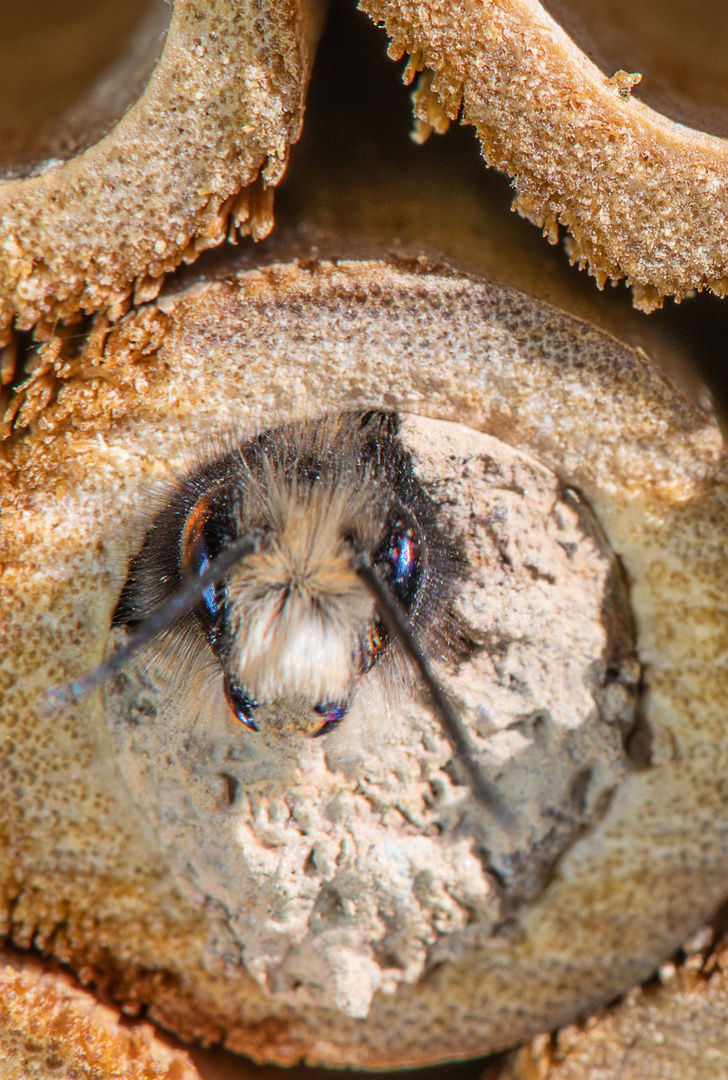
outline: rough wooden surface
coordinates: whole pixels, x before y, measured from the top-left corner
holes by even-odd
[[[166,271],[208,247],[222,242],[229,230],[261,237],[272,228],[272,191],[285,169],[289,146],[300,133],[304,95],[322,15],[315,3],[285,2],[268,6],[213,0],[201,4],[176,0],[163,53],[141,98],[100,142],[68,161],[51,161],[41,174],[0,183],[0,341],[7,339],[12,324],[23,327],[99,309],[123,310],[132,295],[137,303],[156,295]]]
[[[6,878],[9,920],[15,940],[70,960],[85,979],[93,977],[133,1014],[144,1000],[157,1003],[153,1013],[185,1034],[212,1039],[225,1037],[230,1000],[219,1010],[207,974],[191,989],[179,976],[180,969],[205,968],[204,950],[195,954],[201,926],[164,881],[167,871],[139,850],[133,806],[114,800],[115,777],[84,811],[84,768],[98,769],[98,756],[84,750],[87,731],[34,725],[29,730],[28,754],[22,748],[22,720],[0,707],[3,725],[8,722],[2,783],[8,809],[15,807],[19,792],[39,788],[10,827],[9,850],[17,857],[16,873]],[[74,541],[72,521],[57,521],[55,531],[34,530],[34,519],[49,520],[42,503],[50,493],[68,497],[74,455],[81,474],[105,493],[117,490],[120,475],[132,476],[136,467],[124,465],[126,452],[108,454],[107,434],[133,424],[135,413],[149,421],[148,402],[160,395],[151,419],[157,426],[167,407],[177,411],[181,398],[169,387],[186,383],[180,369],[171,384],[159,351],[169,327],[168,314],[152,303],[116,326],[98,316],[88,337],[86,325],[59,332],[53,314],[38,330],[49,339],[46,351],[19,369],[27,387],[15,397],[9,385],[2,398],[2,411],[11,402],[4,433],[11,436],[2,458],[4,493],[14,505],[12,518],[5,516],[3,581],[12,617],[6,630],[19,627],[18,640],[30,658],[37,627],[40,664],[56,649],[61,672],[81,654],[88,655],[87,634],[103,623],[125,570],[127,549],[100,537],[127,535],[126,525],[89,533],[85,524]],[[378,131],[390,119],[389,105],[371,105],[364,92],[376,84],[358,47],[351,51],[344,36],[340,50],[347,73],[342,85],[362,100],[359,114],[341,119],[343,92],[336,92],[330,128],[313,148],[313,168],[302,171],[284,217],[293,253],[310,258],[312,241],[330,255],[357,250],[351,242],[363,225],[381,235],[380,254],[394,248],[409,258],[418,288],[435,263],[415,256],[436,250],[477,271],[485,265],[566,308],[571,306],[570,287],[559,267],[560,254],[549,248],[543,261],[533,246],[518,244],[515,225],[484,206],[479,177],[472,174],[464,185],[465,143],[442,142],[451,173],[404,168],[398,155],[383,196],[376,188],[383,158],[362,117],[376,120]],[[672,972],[669,960],[661,971],[662,985],[651,984],[606,1011],[561,1030],[556,1040],[545,1033],[511,1059],[508,1067],[519,1080],[570,1080],[724,1075],[726,1054],[724,957],[701,946]],[[76,1077],[78,1064],[100,1080],[115,1076],[109,1054],[91,1060],[78,1051],[78,1030],[87,1045],[109,1045],[124,1066],[128,1035],[123,1025],[109,1041],[106,1011],[85,997],[82,1028],[54,1026],[56,1002],[68,1000],[67,987],[18,961],[4,984],[17,1011],[2,1018],[2,1067],[12,1076],[57,1075],[63,1055],[78,1056],[67,1074]],[[258,1056],[293,1061],[311,1045],[300,1029],[286,1032],[278,1022],[260,1021],[230,1033],[232,1043]],[[443,1022],[457,1028],[470,1006],[471,983],[445,986],[450,1013]],[[203,1076],[237,1076],[247,1067],[254,1076],[268,1073],[219,1053]],[[124,844],[140,855],[131,892],[112,863],[124,864]],[[423,84],[418,107],[431,120],[445,126],[443,109]],[[141,463],[137,476],[149,469],[154,484],[166,452],[157,442],[148,463]],[[582,289],[580,311],[605,324],[598,294],[588,298]],[[702,576],[705,551],[698,539],[686,555]],[[315,1050],[321,1060],[342,1059],[340,1046],[320,1043]],[[81,589],[70,588],[64,560],[74,542],[78,553],[70,560]],[[49,824],[61,825],[49,874],[47,841]],[[18,673],[6,651],[2,671],[4,694]],[[608,326],[635,341],[617,307]],[[73,521],[87,521],[91,506],[80,491]],[[714,589],[705,605],[706,625],[721,606]],[[152,296],[160,279],[139,282],[138,300]],[[13,354],[0,355],[0,375],[13,377]],[[671,564],[670,587],[685,572],[679,554]],[[69,867],[82,868],[87,858],[87,874],[68,887]],[[102,835],[113,842],[94,854],[86,845]],[[137,925],[136,897],[153,901]],[[418,1011],[413,1040],[430,1030]],[[22,538],[39,536],[38,552],[23,549]],[[707,777],[714,744],[707,739],[703,763]],[[719,814],[704,820],[703,832],[712,837]],[[349,240],[331,239],[331,228],[343,224]],[[90,917],[89,898],[103,897],[98,916]],[[674,646],[679,677],[685,679],[679,642]],[[716,757],[712,788],[720,790],[720,760]],[[170,955],[160,962],[157,944],[165,939]],[[196,361],[189,370],[193,385],[201,378]],[[87,598],[99,586],[103,595],[101,605]],[[454,194],[444,211],[441,195],[444,188]],[[431,139],[422,159],[433,164]],[[26,470],[28,485],[19,484],[18,470]],[[697,863],[706,856],[700,834]],[[486,1072],[489,1080],[502,1068],[495,1064]],[[120,316],[127,301],[120,300],[114,315]],[[705,630],[703,646],[709,646],[712,631]],[[250,986],[247,1001],[255,1000],[255,986]],[[205,1061],[205,1051],[195,1051],[196,1060]],[[642,302],[655,299],[647,289]],[[682,706],[689,707],[689,687]]]
[[[360,6],[388,29],[394,59],[409,53],[408,79],[423,68],[433,73],[428,85],[447,115],[475,125],[486,162],[511,176],[517,193],[515,205],[555,243],[560,224],[568,231],[571,258],[587,266],[601,286],[609,278],[626,278],[633,288],[635,303],[646,311],[659,305],[665,295],[685,296],[691,288],[709,288],[722,296],[728,287],[728,236],[725,225],[728,196],[728,151],[724,140],[674,123],[629,94],[636,81],[628,72],[600,71],[537,0],[502,0],[486,5],[467,2],[454,7],[445,0],[365,0]],[[417,106],[424,122],[432,121],[432,106],[426,93]]]
[[[117,1010],[100,1004],[94,995],[79,988],[68,977],[56,971],[45,971],[39,962],[0,953],[0,1073],[4,1080],[104,1080],[200,1080],[200,1075],[185,1051],[174,1049],[156,1036],[151,1024],[125,1021]]]
[[[553,1036],[543,1035],[510,1056],[499,1075],[499,1080],[628,1080],[722,1080],[728,1067],[728,1038],[726,1034],[726,952],[724,935],[714,942],[711,927],[705,927],[687,942],[674,962],[665,963],[658,977],[643,989],[635,988],[622,1001],[576,1025],[567,1026]]]

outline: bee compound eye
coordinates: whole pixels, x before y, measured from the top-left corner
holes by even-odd
[[[199,577],[208,571],[220,554],[232,541],[235,531],[230,509],[231,495],[229,488],[217,483],[212,490],[201,495],[189,509],[181,531],[179,543],[179,561],[181,578]],[[221,581],[206,587],[203,591],[201,601],[194,610],[213,650],[219,650],[227,619],[225,583]]]
[[[407,613],[411,609],[416,600],[422,581],[424,540],[415,520],[404,512],[401,507],[391,513],[383,536],[372,558],[373,565],[378,568],[393,595]]]
[[[330,733],[342,722],[349,707],[349,701],[329,702],[318,703],[314,708],[314,712],[322,717],[322,722],[320,727],[313,734],[314,737],[319,737]]]
[[[224,680],[224,694],[231,711],[238,721],[244,726],[254,731],[258,731],[258,726],[254,720],[254,712],[258,707],[258,702],[247,693],[237,680],[227,675]]]

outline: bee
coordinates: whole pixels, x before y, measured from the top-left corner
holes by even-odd
[[[510,819],[501,799],[479,770],[460,720],[432,671],[431,659],[457,662],[465,649],[454,604],[468,570],[461,543],[443,525],[439,509],[416,476],[408,451],[398,436],[398,417],[384,412],[368,411],[286,423],[246,438],[229,438],[219,443],[173,486],[132,561],[111,625],[125,629],[129,639],[92,672],[51,696],[54,706],[80,695],[118,671],[142,646],[173,628],[180,655],[211,661],[221,675],[224,698],[231,717],[252,735],[264,728],[322,738],[353,717],[363,696],[377,684],[396,694],[417,674],[430,694],[432,706],[481,804],[505,826]]]

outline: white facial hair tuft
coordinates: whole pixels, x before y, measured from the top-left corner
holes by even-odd
[[[258,703],[281,701],[319,703],[347,698],[360,668],[361,640],[366,635],[374,613],[372,599],[351,567],[352,541],[370,542],[383,527],[384,517],[373,508],[377,501],[374,485],[354,483],[337,474],[305,485],[283,477],[274,465],[253,497],[248,497],[241,527],[262,527],[268,534],[262,549],[243,560],[228,578],[232,636],[229,667]]]

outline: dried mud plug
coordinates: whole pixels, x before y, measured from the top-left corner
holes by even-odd
[[[106,978],[112,995],[186,1037],[221,1043],[261,1060],[385,1067],[482,1054],[568,1022],[649,977],[728,894],[722,778],[728,770],[724,715],[727,476],[717,428],[638,351],[521,293],[455,273],[369,262],[272,265],[164,298],[160,336],[147,364],[148,391],[125,413],[116,386],[71,379],[36,427],[7,443],[14,481],[2,488],[3,767],[11,797],[3,802],[0,908],[13,944],[47,949],[77,969]],[[448,739],[421,670],[359,576],[366,561],[391,594],[437,685],[461,722],[474,771]],[[111,677],[49,718],[37,715],[39,698],[107,662]],[[147,310],[108,335],[102,366],[115,371],[150,317]],[[477,795],[477,774],[513,818],[509,831]]]
[[[632,768],[626,747],[637,716],[638,676],[627,596],[617,563],[585,503],[538,462],[485,435],[448,423],[370,411],[292,423],[217,445],[172,488],[134,557],[112,621],[122,642],[235,544],[248,546],[223,579],[195,592],[195,606],[159,639],[132,656],[104,694],[116,752],[136,802],[145,807],[181,890],[196,902],[217,903],[227,913],[219,940],[242,950],[244,964],[266,991],[285,1000],[366,1016],[373,993],[415,981],[445,957],[461,956],[479,937],[496,935],[505,915],[538,892],[562,850],[607,808],[613,790]],[[410,657],[375,586],[400,609],[427,668],[433,663],[463,718],[445,703],[431,712]],[[374,594],[362,578],[372,570]]]

